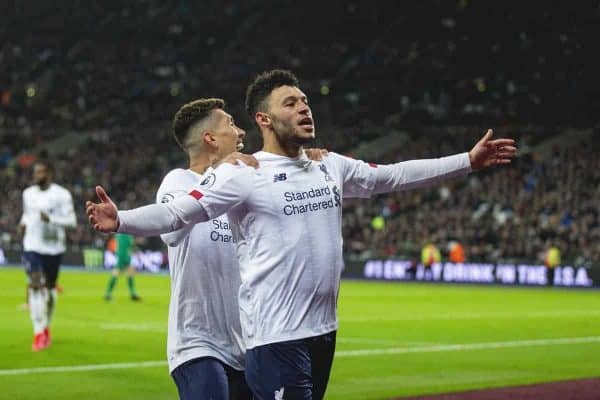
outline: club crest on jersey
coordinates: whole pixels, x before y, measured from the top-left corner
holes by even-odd
[[[279,173],[274,175],[274,179],[273,182],[285,181],[287,178],[286,173]]]
[[[208,188],[212,186],[215,182],[216,181],[216,177],[214,173],[210,173],[209,175],[205,177],[205,178],[200,184],[200,185],[205,187]]]
[[[329,174],[327,168],[324,164],[320,164],[319,167],[321,171],[325,174],[325,181],[328,182],[332,182],[333,180],[333,179]]]

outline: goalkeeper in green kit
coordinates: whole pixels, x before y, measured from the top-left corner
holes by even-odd
[[[112,300],[112,292],[117,282],[119,276],[126,270],[128,276],[127,280],[131,301],[140,301],[141,299],[136,293],[134,281],[135,268],[131,264],[131,254],[135,246],[134,236],[127,234],[117,233],[114,237],[114,241],[115,247],[114,251],[116,256],[117,261],[115,267],[109,280],[104,298],[107,301]]]

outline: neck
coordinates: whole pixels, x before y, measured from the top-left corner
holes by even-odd
[[[297,157],[302,153],[303,148],[301,144],[290,142],[282,142],[277,135],[272,132],[263,132],[263,138],[264,142],[262,150],[273,154],[285,156],[292,158]]]
[[[50,182],[45,182],[43,183],[39,183],[38,185],[41,190],[45,190],[49,188]]]
[[[189,151],[188,156],[190,161],[189,164],[189,169],[198,174],[202,174],[211,166],[215,165],[219,160],[216,155],[205,152],[201,152]]]

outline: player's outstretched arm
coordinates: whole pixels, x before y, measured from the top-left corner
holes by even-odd
[[[371,164],[371,174],[367,173],[369,167],[364,163],[354,161],[351,168],[347,168],[347,180],[354,184],[361,183],[361,187],[365,188],[370,187],[369,194],[376,194],[430,187],[448,179],[465,176],[471,171],[495,165],[508,164],[515,156],[517,150],[513,139],[503,139],[491,140],[493,134],[492,130],[488,130],[481,140],[477,142],[470,152],[434,159],[426,159],[414,160],[385,165],[377,165]],[[345,186],[345,198],[348,191]],[[362,192],[367,192],[364,188]]]
[[[119,211],[114,203],[101,186],[97,186],[96,191],[101,203],[86,202],[86,211],[89,220],[94,229],[101,232],[116,232],[127,233],[139,236],[153,236],[177,230],[188,224],[204,222],[209,219],[205,210],[194,196],[197,191],[193,191],[188,195],[182,196],[167,204],[153,204],[129,210]]]
[[[85,205],[89,221],[95,230],[106,233],[118,231],[117,230],[119,224],[118,217],[118,210],[115,204],[107,194],[102,186],[96,186],[96,193],[101,202],[97,203],[94,203],[88,200]]]
[[[214,170],[215,177],[213,186],[205,188],[201,185],[191,189],[187,195],[181,196],[168,203],[162,204],[153,204],[126,211],[119,211],[101,187],[97,187],[97,193],[101,203],[86,202],[86,210],[90,222],[95,229],[102,232],[112,232],[116,231],[141,236],[154,236],[175,231],[189,224],[204,222],[223,214],[236,205],[242,202],[251,192],[252,188],[251,168],[243,167],[236,167],[226,163]]]
[[[492,140],[493,130],[489,129],[486,133],[475,145],[469,153],[469,157],[472,169],[476,170],[495,165],[509,164],[516,155],[517,151],[514,139],[500,139]]]

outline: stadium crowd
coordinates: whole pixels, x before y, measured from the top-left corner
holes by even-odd
[[[591,137],[564,147],[555,146],[547,153],[531,149],[524,143],[524,154],[510,166],[481,174],[472,174],[468,180],[454,182],[429,191],[413,192],[382,196],[374,202],[347,202],[344,224],[347,251],[359,257],[391,257],[403,255],[415,258],[425,244],[432,242],[447,250],[446,245],[455,241],[464,244],[468,261],[506,262],[510,261],[541,262],[548,247],[554,244],[560,248],[566,261],[580,265],[597,264],[600,260],[600,213],[598,207],[600,199],[599,144]],[[389,154],[388,161],[433,156],[455,152],[466,147],[455,147],[457,137],[476,137],[476,133],[465,134],[450,128],[437,128],[415,133],[414,139],[398,154]]]
[[[594,127],[600,114],[593,38],[599,35],[599,4],[570,4],[542,10],[512,7],[510,2],[484,4],[466,1],[404,4],[401,15],[386,1],[377,8],[366,2],[327,2],[319,5],[319,13],[308,7],[299,10],[287,0],[262,9],[242,2],[167,0],[129,2],[93,2],[88,9],[63,3],[64,13],[44,13],[45,4],[9,7],[0,28],[5,39],[0,46],[0,174],[6,199],[0,206],[0,244],[11,249],[19,246],[14,230],[21,212],[21,190],[30,183],[30,166],[36,152],[47,149],[54,140],[72,131],[84,138],[50,154],[57,167],[56,181],[72,190],[80,221],[85,220],[81,204],[94,196],[93,185],[103,184],[124,209],[152,201],[162,174],[176,165],[184,166],[182,155],[169,135],[169,120],[182,103],[199,96],[225,97],[229,110],[249,132],[247,150],[258,150],[259,139],[243,109],[244,87],[255,73],[275,66],[292,69],[301,77],[316,118],[320,145],[350,155],[358,145],[395,130],[405,129],[412,137],[401,150],[385,155],[378,162],[437,156],[465,150],[487,126],[516,127],[507,133],[522,141],[521,131],[526,129],[532,146],[562,132],[564,127]],[[598,152],[592,141],[554,149],[550,154],[528,153],[511,165],[430,191],[382,196],[372,203],[347,202],[344,223],[347,253],[355,257],[412,255],[428,240],[443,246],[452,239],[465,244],[468,260],[536,259],[550,242],[558,242],[568,260],[584,263],[600,263],[599,191]],[[104,240],[82,223],[69,235],[73,246],[101,246]],[[303,31],[303,41],[290,43],[287,31]],[[529,123],[539,126],[530,133]]]

